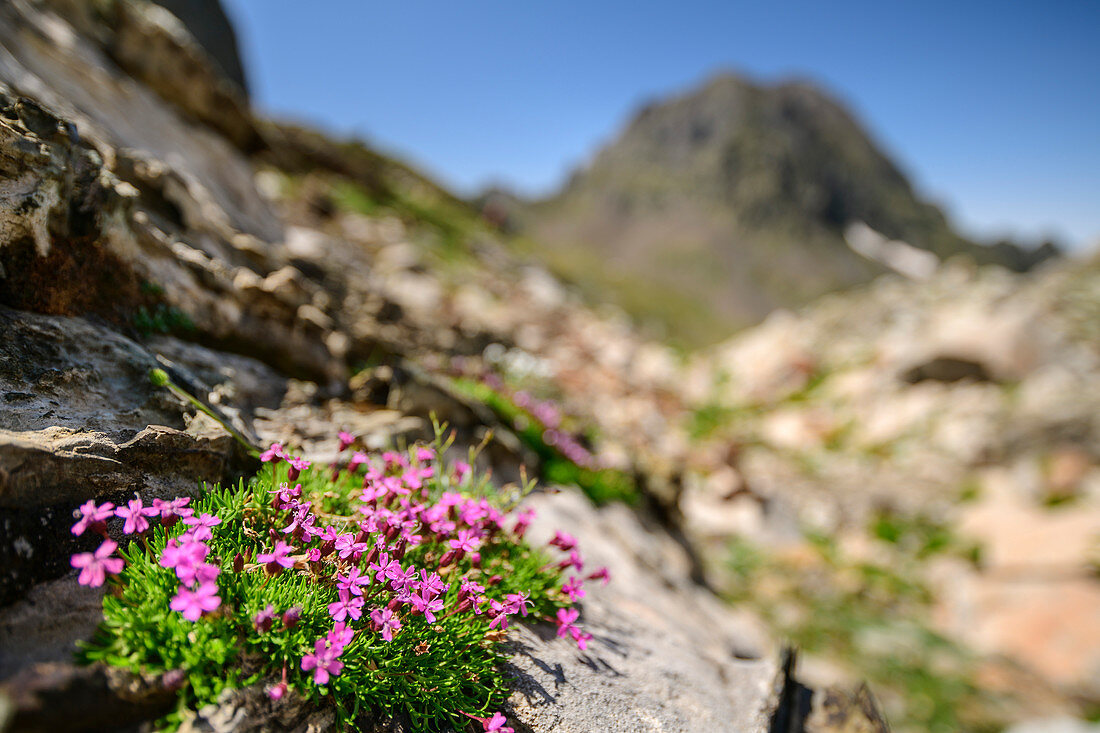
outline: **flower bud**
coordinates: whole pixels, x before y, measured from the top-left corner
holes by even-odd
[[[282,616],[282,620],[284,627],[288,630],[293,629],[299,622],[301,615],[301,609],[295,606],[288,609]]]

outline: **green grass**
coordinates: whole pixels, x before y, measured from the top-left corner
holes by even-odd
[[[189,334],[195,331],[195,325],[189,316],[177,308],[160,303],[149,307],[139,306],[133,314],[131,323],[141,336],[146,338],[154,334]]]
[[[341,209],[371,216],[390,214],[399,217],[423,243],[446,259],[466,259],[470,253],[470,244],[475,237],[485,232],[485,226],[478,215],[470,208],[434,195],[430,191],[391,185],[382,192],[372,192],[356,182],[347,178],[333,177],[328,180],[333,201]]]

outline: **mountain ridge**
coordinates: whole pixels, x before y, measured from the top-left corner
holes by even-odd
[[[504,200],[512,222],[535,242],[561,274],[592,292],[608,288],[630,301],[632,288],[651,286],[679,307],[662,304],[637,314],[644,320],[656,318],[697,344],[755,322],[776,308],[799,306],[824,293],[868,282],[887,268],[854,252],[845,240],[845,229],[861,222],[890,240],[900,240],[945,259],[962,253],[980,264],[997,264],[1023,272],[1054,253],[1048,248],[1032,251],[1005,242],[990,248],[957,234],[938,207],[925,200],[846,106],[806,78],[761,85],[729,71],[715,74],[698,87],[644,104],[615,138],[574,171],[558,193],[536,201]],[[609,263],[616,272],[594,281],[589,277],[595,260]]]

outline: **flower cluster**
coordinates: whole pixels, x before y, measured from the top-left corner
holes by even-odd
[[[446,593],[452,586],[441,575],[459,576],[458,567],[465,563],[479,569],[482,559],[480,549],[508,533],[521,540],[533,516],[526,511],[513,523],[485,497],[470,498],[455,490],[445,491],[433,502],[425,482],[437,475],[436,452],[421,446],[408,457],[398,452],[384,452],[377,461],[358,451],[349,460],[346,470],[356,476],[363,469],[355,517],[346,517],[336,524],[326,522],[313,511],[313,502],[303,500],[303,485],[284,483],[272,491],[271,507],[288,523],[278,531],[294,538],[297,548],[278,538],[269,552],[258,553],[256,560],[268,574],[276,575],[295,566],[290,552],[297,550],[315,575],[334,577],[337,597],[326,607],[335,629],[315,642],[314,651],[301,659],[301,669],[314,672],[314,683],[325,684],[342,666],[337,659],[355,631],[346,624],[360,624],[390,642],[410,618],[420,616],[432,624],[440,613],[486,615],[489,630],[507,630],[510,616],[527,615],[529,602],[527,593],[508,593],[499,598],[490,596],[482,584],[462,576],[449,608]],[[584,569],[573,539],[559,532],[550,543],[571,555],[557,567]],[[294,465],[304,463],[276,443],[260,457],[266,462],[289,461],[291,482],[301,475]],[[406,561],[409,550],[423,546],[441,548],[434,570]],[[585,596],[581,580],[572,575],[561,588],[561,595],[571,603]],[[470,474],[470,465],[458,461],[447,478],[447,484],[459,488]],[[583,650],[591,636],[570,625],[575,640]],[[352,435],[340,433],[340,451],[347,450],[355,442]],[[606,578],[606,568],[591,576]],[[338,463],[333,472],[340,476]],[[489,584],[500,579],[488,577]]]
[[[78,509],[80,518],[70,531],[79,536],[90,529],[105,538],[99,548],[92,553],[77,553],[72,556],[70,564],[82,570],[77,580],[80,584],[95,587],[102,586],[108,575],[116,575],[123,570],[124,559],[113,556],[119,546],[107,536],[107,520],[115,518],[123,519],[122,533],[145,537],[151,527],[150,519],[159,518],[162,526],[170,527],[180,520],[189,528],[178,537],[169,541],[159,560],[162,567],[174,569],[181,586],[169,606],[193,622],[203,614],[216,610],[220,604],[216,582],[220,569],[217,564],[206,562],[211,549],[203,542],[212,538],[212,529],[222,521],[207,512],[195,518],[189,496],[168,500],[154,499],[152,506],[146,507],[140,498],[131,499],[125,506],[116,507],[110,501],[98,506],[92,499]]]
[[[106,521],[114,516],[124,520],[123,532],[141,534],[148,551],[148,563],[131,552],[123,580],[131,579],[121,603],[151,608],[141,588],[166,588],[169,611],[188,622],[205,625],[203,635],[225,634],[232,642],[213,647],[231,666],[233,650],[242,647],[266,663],[267,695],[276,701],[293,691],[350,711],[366,706],[393,707],[386,694],[404,699],[407,711],[420,709],[399,675],[434,676],[437,684],[419,683],[437,695],[452,695],[450,725],[458,713],[482,722],[488,730],[509,731],[500,712],[484,718],[463,711],[483,711],[504,692],[498,647],[517,618],[530,617],[557,624],[559,636],[570,638],[584,651],[593,637],[577,625],[581,613],[572,605],[585,597],[584,581],[608,579],[606,568],[584,574],[584,562],[573,537],[559,531],[544,548],[530,547],[525,538],[534,514],[492,501],[495,490],[465,462],[443,463],[440,444],[372,455],[352,450],[356,437],[340,433],[340,460],[324,472],[275,443],[260,456],[266,467],[250,489],[218,493],[191,509],[186,498],[145,508],[138,499],[119,509],[91,502],[83,507],[74,534],[92,529],[106,535]],[[122,573],[123,559],[110,557],[117,547],[108,539],[99,550],[72,558],[86,584],[102,585],[107,575]],[[109,658],[129,658],[154,645],[125,637],[134,630],[120,616]],[[150,585],[134,586],[133,577],[172,570]],[[150,532],[149,520],[159,517],[161,528]],[[176,627],[149,624],[167,635]]]
[[[70,529],[73,534],[79,536],[90,530],[101,536],[104,542],[92,553],[76,553],[71,558],[71,566],[82,569],[77,582],[83,585],[98,587],[103,585],[108,575],[116,575],[121,572],[124,565],[123,558],[113,556],[119,546],[108,537],[107,521],[116,518],[123,519],[122,533],[144,535],[150,528],[149,518],[160,517],[163,524],[169,526],[180,518],[190,516],[193,510],[186,506],[191,499],[184,497],[166,501],[154,498],[152,506],[146,508],[140,498],[131,499],[125,506],[115,506],[111,501],[100,504],[90,500],[78,508],[79,521]]]
[[[221,571],[219,565],[207,561],[211,550],[205,541],[213,537],[212,529],[222,523],[219,518],[207,512],[196,517],[190,514],[181,521],[190,528],[178,537],[168,541],[158,563],[163,567],[174,570],[181,584],[170,604],[170,609],[180,612],[187,620],[196,621],[204,614],[216,610],[222,602],[217,593],[216,580]]]

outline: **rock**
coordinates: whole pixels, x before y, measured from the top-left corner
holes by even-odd
[[[613,506],[598,510],[573,491],[531,496],[527,503],[539,513],[529,535],[535,543],[550,537],[551,529],[564,527],[578,538],[587,565],[610,567],[612,582],[607,587],[590,584],[579,623],[595,636],[584,653],[570,640],[557,638],[551,625],[516,626],[512,663],[518,686],[510,701],[515,719],[532,730],[587,731],[608,727],[618,730],[695,730],[766,731],[777,704],[776,692],[783,682],[779,661],[765,650],[758,627],[738,616],[689,579],[691,559],[677,543],[659,530],[646,528],[624,506]]]
[[[38,664],[50,663],[60,665],[71,664],[77,650],[76,641],[90,637],[102,618],[101,609],[103,590],[77,585],[75,572],[70,572],[69,576],[37,585],[23,598],[12,605],[0,608],[0,681],[6,680],[20,671]]]
[[[277,730],[299,733],[318,733],[334,729],[336,725],[335,715],[330,710],[318,710],[292,691],[277,703],[270,701],[261,687],[255,686],[242,690],[226,691],[217,704],[205,707],[195,714],[187,715],[179,729],[183,733],[233,733],[239,731],[256,732],[260,731]],[[383,733],[372,727],[364,727],[374,733]]]
[[[810,715],[805,724],[805,733],[888,733],[889,728],[869,688],[865,685],[860,685],[853,694],[834,689],[825,690],[814,696]]]
[[[1100,724],[1085,721],[1065,716],[1026,720],[1015,724],[1006,729],[1004,733],[1100,733]]]
[[[248,93],[249,87],[241,60],[236,34],[219,0],[156,0],[157,4],[161,5],[177,17],[230,81],[234,82],[243,92]]]
[[[205,2],[206,8],[194,7],[200,4],[189,0],[151,3],[140,0],[116,0],[112,3],[114,14],[110,21],[111,35],[106,51],[125,69],[170,103],[222,133],[237,146],[246,149],[259,145],[258,133],[252,122],[244,92],[243,76],[231,30],[218,2]],[[203,19],[209,27],[221,23],[229,35],[229,43],[223,46],[222,56],[226,65],[234,69],[229,73],[209,51],[201,46],[191,30]],[[183,19],[184,14],[191,23],[190,29]],[[240,81],[232,80],[231,73],[235,73]]]
[[[900,378],[904,381],[911,384],[926,380],[932,380],[944,382],[955,382],[967,379],[977,381],[992,381],[992,377],[988,372],[985,366],[979,362],[948,356],[938,356],[925,363],[915,365],[904,371]]]
[[[172,709],[175,695],[151,681],[138,680],[105,666],[75,667],[70,664],[41,664],[33,667],[0,685],[0,711],[7,703],[14,712],[10,719],[13,730],[41,733],[52,733],[58,731],[83,731],[122,730],[163,716]]]
[[[0,574],[0,604],[13,601],[34,582],[69,572],[68,555],[87,544],[69,534],[74,508],[88,499],[122,501],[138,492],[146,499],[196,493],[202,482],[225,482],[243,474],[249,462],[235,442],[222,428],[195,417],[192,408],[149,381],[149,370],[159,366],[153,355],[136,343],[108,329],[78,318],[36,315],[0,308],[0,325],[8,337],[0,342],[0,396],[6,407],[0,414],[0,550],[6,559]]]
[[[145,341],[149,350],[168,359],[178,367],[186,370],[196,388],[193,394],[200,395],[221,408],[238,411],[247,422],[253,420],[257,410],[263,408],[271,409],[279,407],[288,389],[288,380],[269,366],[255,359],[235,354],[227,354],[169,336],[155,336]]]
[[[988,470],[980,499],[961,510],[956,531],[982,547],[981,568],[946,562],[935,575],[939,603],[935,617],[940,628],[981,652],[1009,657],[1052,683],[1090,695],[1100,694],[1100,628],[1095,621],[1100,602],[1100,589],[1091,566],[1100,514],[1096,503],[1088,501],[1053,507],[1042,506],[1035,497],[1017,489],[1011,472]]]

